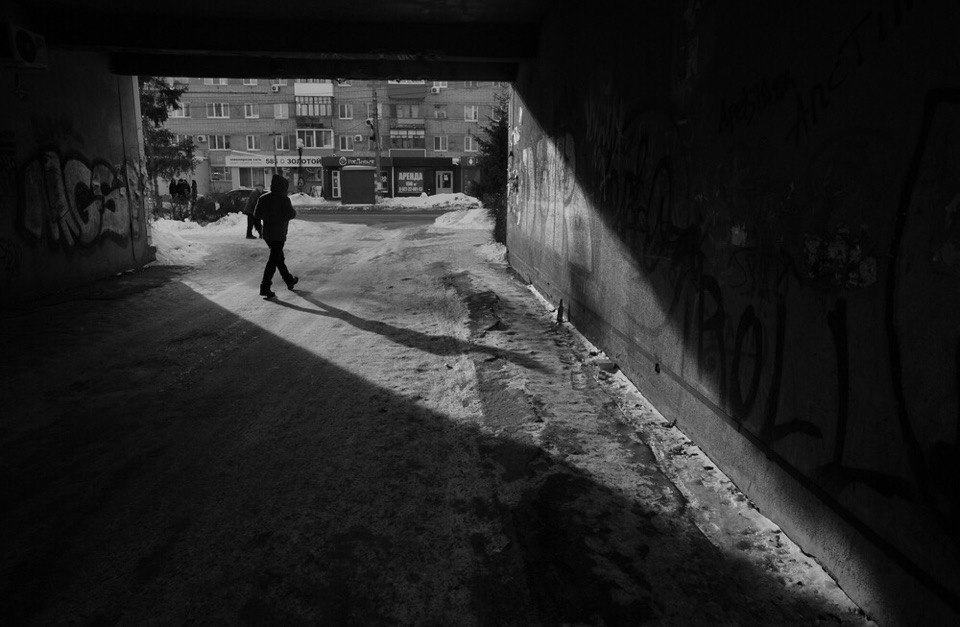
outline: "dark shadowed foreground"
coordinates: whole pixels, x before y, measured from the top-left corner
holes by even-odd
[[[292,236],[287,257],[303,288],[268,303],[255,295],[266,248],[237,238],[196,236],[211,252],[198,268],[149,268],[3,314],[0,455],[3,507],[0,594],[3,622],[205,622],[367,624],[807,624],[863,621],[849,601],[771,524],[749,516],[708,511],[688,486],[675,486],[634,426],[608,371],[503,268],[478,256],[483,232],[306,224]],[[698,489],[715,485],[723,503],[743,500],[726,480],[710,482],[706,467]],[[707,539],[707,518],[718,532]]]

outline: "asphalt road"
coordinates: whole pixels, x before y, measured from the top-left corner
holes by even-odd
[[[310,222],[327,223],[358,224],[388,228],[399,228],[415,226],[424,226],[432,223],[438,215],[442,215],[445,211],[406,212],[387,211],[298,211],[298,218]]]

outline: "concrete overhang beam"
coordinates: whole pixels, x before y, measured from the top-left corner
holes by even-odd
[[[348,60],[271,57],[266,56],[112,53],[111,58],[111,72],[123,75],[190,76],[298,78],[302,77],[319,76],[361,79],[407,79],[515,81],[517,75],[518,63],[499,61],[449,61],[424,58],[407,59],[385,58],[380,59]]]

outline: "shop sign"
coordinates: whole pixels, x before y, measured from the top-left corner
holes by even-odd
[[[265,156],[259,155],[236,154],[226,155],[224,164],[229,167],[267,167],[267,160]]]
[[[423,171],[407,170],[398,170],[397,175],[397,186],[396,193],[405,194],[419,194],[423,192]]]
[[[340,166],[375,166],[375,159],[371,157],[349,157],[341,156],[338,161]]]
[[[304,167],[319,167],[321,164],[321,156],[303,156],[302,160],[296,155],[281,155],[277,156],[269,155],[255,155],[238,153],[226,156],[225,161],[225,165],[229,167],[272,167],[295,168],[301,165]]]

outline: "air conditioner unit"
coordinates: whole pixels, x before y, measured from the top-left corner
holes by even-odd
[[[354,141],[356,142],[360,142],[363,140],[363,136],[360,134],[356,134],[354,137]]]
[[[278,93],[280,90],[280,86],[278,85],[273,85],[272,84],[271,89],[273,93]]]
[[[0,23],[0,37],[5,38],[0,47],[0,65],[26,68],[45,69],[48,65],[48,51],[44,37],[27,30],[11,23]]]
[[[441,92],[441,88],[435,86],[430,88],[430,90],[432,94],[440,94]]]
[[[196,135],[195,140],[200,143],[204,143],[207,142],[207,138],[208,139],[206,135]]]

